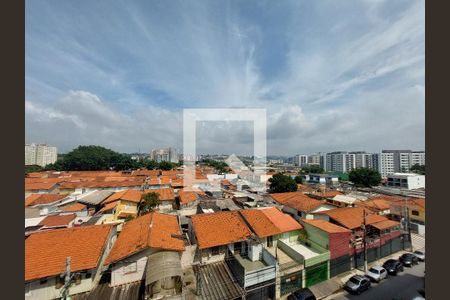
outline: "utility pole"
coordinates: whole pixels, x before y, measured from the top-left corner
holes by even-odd
[[[368,269],[367,262],[367,254],[366,237],[366,213],[364,208],[363,211],[363,227],[364,233],[363,238],[364,256],[364,271],[366,274]]]
[[[65,277],[64,279],[65,283],[63,287],[62,293],[63,293],[62,298],[66,300],[69,300],[70,298],[69,293],[69,289],[71,278],[71,257],[67,257],[66,260],[66,264]]]

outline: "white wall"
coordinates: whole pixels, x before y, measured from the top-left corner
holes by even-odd
[[[112,266],[111,279],[111,286],[115,286],[133,282],[138,281],[144,279],[146,267],[148,256],[153,252],[149,249],[147,249],[129,257],[117,263]]]

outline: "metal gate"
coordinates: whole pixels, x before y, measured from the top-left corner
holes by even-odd
[[[302,288],[302,271],[298,271],[281,277],[281,281],[280,290],[281,295],[285,295],[286,294]]]
[[[378,248],[371,248],[367,250],[367,260],[368,262],[372,262],[380,258],[380,248],[376,247]]]
[[[391,254],[392,253],[391,250],[391,241],[387,241],[385,244],[380,247],[380,255],[381,257],[385,257]]]
[[[333,277],[340,274],[351,270],[351,256],[347,255],[346,255],[334,259],[330,261],[330,277]]]
[[[394,253],[399,251],[403,249],[402,237],[398,237],[391,240],[391,253]]]
[[[305,282],[305,286],[308,287],[321,282],[328,279],[328,261],[326,261],[306,268],[305,271],[305,275],[306,277]]]

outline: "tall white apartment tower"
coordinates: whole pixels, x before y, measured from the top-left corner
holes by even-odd
[[[43,167],[49,164],[56,162],[57,158],[57,147],[51,146],[44,144],[25,144],[25,165],[38,165]]]
[[[294,158],[294,165],[298,166],[303,167],[307,165],[308,165],[308,155],[296,155]]]

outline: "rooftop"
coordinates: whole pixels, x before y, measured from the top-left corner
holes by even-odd
[[[387,220],[387,218],[383,216],[377,215],[372,213],[368,210],[360,207],[348,207],[344,208],[340,208],[324,211],[317,213],[318,214],[325,214],[329,216],[329,217],[343,226],[349,229],[355,229],[360,227],[364,222],[364,212],[367,214],[366,219],[366,224],[370,224],[382,221]]]
[[[71,256],[71,271],[75,272],[83,270],[87,270],[95,268],[98,264],[104,248],[105,243],[112,227],[108,225],[97,225],[93,226],[85,226],[66,229],[59,229],[31,234],[25,241],[25,281],[29,281],[61,274],[65,271],[66,257]]]
[[[329,222],[324,220],[309,220],[305,219],[301,221],[303,222],[310,225],[311,225],[324,231],[330,233],[345,233],[345,232],[349,233],[352,232],[348,229]]]
[[[75,219],[76,215],[74,214],[69,214],[67,215],[53,215],[45,217],[38,225],[40,226],[53,227],[63,226],[67,226]]]
[[[287,192],[285,193],[275,193],[270,195],[275,201],[286,206],[296,209],[299,211],[308,212],[320,206],[321,205],[325,204],[323,201],[317,200],[309,197],[301,192]]]
[[[195,233],[199,247],[199,249],[204,249],[212,247],[224,245],[248,239],[252,234],[250,230],[245,223],[238,211],[229,211],[225,212],[220,212],[204,214],[194,215],[191,217]]]
[[[147,248],[153,248],[178,251],[184,251],[184,241],[178,238],[173,237],[173,235],[181,235],[182,233],[178,224],[177,217],[173,215],[168,215],[154,212],[142,216],[127,222],[125,224],[107,259],[106,258],[105,264],[109,264],[115,262]]]

